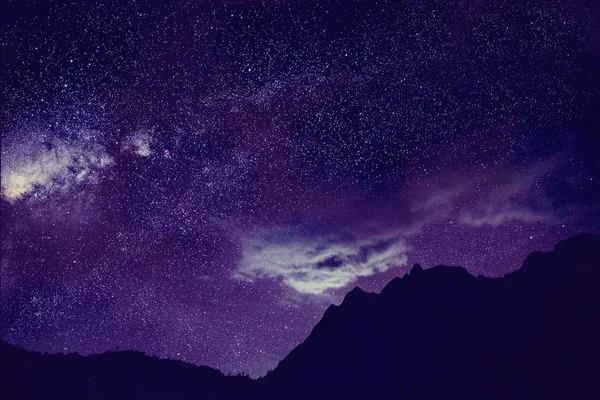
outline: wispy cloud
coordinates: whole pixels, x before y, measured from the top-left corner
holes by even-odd
[[[503,180],[484,186],[479,184],[478,188],[482,192],[475,202],[463,207],[459,215],[459,222],[476,227],[485,225],[496,226],[512,221],[518,221],[527,223],[542,222],[553,222],[555,211],[546,196],[547,187],[544,181],[560,164],[559,160],[555,159],[531,165],[524,171],[515,172]]]
[[[349,234],[334,236],[294,234],[283,227],[268,231],[264,230],[248,237],[244,242],[242,262],[234,277],[240,279],[280,278],[286,286],[302,294],[321,295],[332,289],[342,288],[359,278],[373,275],[378,272],[382,272],[396,266],[406,265],[406,247],[400,236],[371,236],[367,238],[357,238]]]

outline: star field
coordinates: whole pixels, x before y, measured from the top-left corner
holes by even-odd
[[[530,251],[550,249],[554,243],[581,231],[599,233],[600,208],[598,120],[599,8],[593,1],[516,2],[498,1],[238,1],[194,2],[10,1],[2,14],[2,81],[1,339],[38,351],[92,353],[120,347],[260,377],[308,335],[329,304],[338,302],[356,285],[375,292],[418,262],[428,268],[441,263],[465,266],[471,273],[498,277],[517,268]]]

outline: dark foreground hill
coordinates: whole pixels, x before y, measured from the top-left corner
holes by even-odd
[[[582,234],[558,244],[551,253],[532,253],[519,270],[502,278],[474,277],[461,268],[440,266],[425,271],[416,265],[406,277],[393,279],[379,294],[365,293],[357,287],[348,294],[340,306],[331,306],[306,340],[296,348],[265,378],[255,381],[246,378],[225,376],[212,368],[191,366],[182,362],[152,358],[136,352],[121,352],[85,357],[73,355],[43,355],[22,350],[6,344],[0,346],[2,369],[2,394],[11,393],[7,398],[114,399],[227,399],[231,398],[296,399],[594,399],[600,398],[600,237]]]
[[[27,351],[5,343],[0,343],[1,379],[0,398],[6,399],[139,399],[224,399],[243,398],[256,383],[249,378],[241,376],[227,376],[213,368],[194,365],[179,361],[151,357],[136,351],[112,352],[89,356],[82,356],[75,354],[43,354]]]

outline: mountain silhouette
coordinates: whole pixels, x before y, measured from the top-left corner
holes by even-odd
[[[73,354],[42,354],[25,350],[3,342],[0,346],[0,358],[2,366],[0,395],[5,399],[217,399],[243,398],[254,383],[250,378],[242,376],[227,376],[215,369],[209,367],[197,366],[180,361],[152,357],[136,351],[126,351],[112,352],[88,356]]]
[[[265,377],[257,380],[225,375],[211,368],[192,366],[179,361],[156,359],[137,352],[117,352],[85,357],[76,355],[44,355],[23,350],[5,343],[0,346],[0,354],[3,366],[3,392],[14,393],[10,398],[113,399],[165,399],[169,398],[212,399],[532,399],[599,399],[600,392],[600,236],[581,234],[556,245],[551,253],[533,252],[524,262],[522,268],[501,278],[474,277],[461,267],[439,266],[424,270],[417,264],[403,278],[395,278],[378,294],[364,292],[358,287],[349,292],[339,306],[331,305],[306,340],[293,350]]]

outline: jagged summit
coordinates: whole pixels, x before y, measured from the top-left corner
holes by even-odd
[[[365,293],[366,293],[363,289],[358,286],[355,286],[353,289],[346,294],[346,297],[360,296]]]
[[[342,305],[346,304],[351,304],[363,301],[368,301],[364,299],[378,295],[374,293],[366,292],[361,288],[359,286],[355,286],[351,291],[346,294],[343,301],[342,300]]]
[[[420,274],[423,270],[422,266],[420,264],[416,263],[415,263],[409,273],[409,275],[413,275],[412,276]]]
[[[264,380],[279,398],[399,398],[414,399],[461,398],[465,399],[536,398],[593,398],[600,394],[594,381],[600,374],[600,368],[595,361],[600,354],[600,312],[600,279],[597,274],[600,257],[599,236],[579,235],[558,245],[549,253],[534,253],[529,258],[528,268],[511,273],[504,278],[477,278],[460,267],[437,266],[426,270],[416,265],[405,276],[395,278],[377,295],[354,288],[339,307],[328,310],[306,341],[293,350]]]
[[[413,266],[409,272],[402,277],[396,277],[389,282],[381,291],[381,296],[388,296],[394,293],[400,293],[407,290],[414,290],[424,285],[431,285],[441,281],[445,281],[472,277],[463,267],[437,265],[435,268],[423,269],[423,267],[418,263]]]

